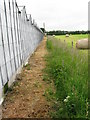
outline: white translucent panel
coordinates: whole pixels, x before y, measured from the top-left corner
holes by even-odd
[[[14,22],[13,13],[11,12],[12,13],[11,16],[12,27],[14,30]]]
[[[7,63],[8,74],[9,80],[11,78],[12,74],[11,65],[10,61],[8,62]]]
[[[3,88],[2,83],[1,74],[0,75],[0,102],[2,98]]]
[[[7,83],[7,79],[6,66],[4,65],[2,66],[1,67],[2,73],[4,85]]]
[[[12,26],[14,29],[14,17],[13,14],[14,16],[13,12],[13,8],[11,8],[11,16]]]
[[[19,66],[20,64],[20,54],[18,54]]]
[[[10,44],[10,49],[11,59],[15,58],[14,57],[13,52],[13,46],[14,45]]]
[[[14,29],[12,29],[13,39],[14,44],[16,41],[15,37],[15,33]]]
[[[1,18],[2,26],[6,26],[6,22],[5,11],[2,11],[1,14]]]
[[[11,60],[12,66],[12,72],[15,73],[15,64],[14,59]]]
[[[19,54],[19,46],[17,41],[17,54]]]
[[[6,10],[7,13],[9,13],[9,1],[7,0],[5,0]]]
[[[12,41],[11,30],[11,28],[8,28],[8,30],[9,42],[11,45]]]
[[[4,10],[4,0],[0,0],[0,9]]]
[[[1,90],[3,86],[2,87],[2,82],[1,73],[0,76],[0,90]]]
[[[18,53],[18,57],[19,65],[20,67],[20,55]]]
[[[20,40],[20,50],[21,60],[22,58],[22,45],[21,47],[22,42]]]
[[[14,48],[15,56],[17,56],[17,50],[16,43],[14,43]]]
[[[1,29],[1,25],[0,27],[0,47],[2,44],[2,40]]]
[[[8,42],[7,35],[7,31],[6,27],[2,26],[3,38],[4,44],[7,44]]]
[[[7,26],[10,27],[11,27],[10,19],[10,15],[11,14],[7,13]]]
[[[16,14],[16,7],[15,0],[13,0],[14,11]]]
[[[0,66],[4,64],[5,64],[4,56],[3,47],[4,46],[0,46]]]
[[[16,31],[16,41],[18,44],[18,37],[17,28]]]
[[[19,43],[20,52],[21,54],[21,40]]]
[[[15,23],[15,27],[17,31],[17,24],[16,13],[14,13]]]
[[[18,67],[18,59],[16,55],[15,58],[17,69]]]
[[[21,64],[20,57],[21,57],[19,53],[18,57],[19,55],[19,67]]]
[[[10,57],[9,52],[8,44],[5,44],[5,50],[6,62],[10,61]]]
[[[13,0],[9,0],[10,2],[11,4]]]

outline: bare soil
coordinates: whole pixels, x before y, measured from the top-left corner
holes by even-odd
[[[47,53],[46,44],[46,38],[44,38],[44,39],[40,44],[36,51],[34,53],[30,58],[29,60],[29,64],[28,66],[23,68],[22,72],[16,77],[17,81],[12,88],[7,94],[5,98],[5,100],[3,104],[3,108],[2,112],[3,118],[50,118],[49,113],[51,111],[52,107],[51,103],[48,101],[44,95],[46,89],[50,87],[50,85],[46,83],[43,79],[43,70],[45,67],[46,63],[44,57]]]

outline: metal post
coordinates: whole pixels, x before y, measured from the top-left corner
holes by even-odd
[[[72,49],[73,47],[73,40],[72,42]]]

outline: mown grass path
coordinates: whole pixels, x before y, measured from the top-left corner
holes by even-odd
[[[45,67],[45,61],[44,57],[47,53],[46,44],[46,38],[44,38],[44,39],[40,44],[36,51],[35,52],[31,57],[29,61],[29,64],[25,67],[23,69],[20,75],[18,77],[17,75],[17,80],[18,80],[10,91],[7,95],[3,104],[3,118],[41,118],[41,117],[45,118],[49,118],[49,111],[51,110],[51,106],[49,102],[48,102],[43,94],[45,93],[45,91],[49,86],[43,79],[43,73],[42,71]]]

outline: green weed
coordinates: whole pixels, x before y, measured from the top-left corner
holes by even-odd
[[[60,102],[60,107],[57,107],[57,109],[53,115],[53,117],[58,117],[58,118],[62,117],[71,118],[86,118],[87,110],[88,89],[88,54],[84,54],[77,50],[70,47],[64,45],[64,43],[63,43],[58,40],[53,40],[53,38],[49,37],[47,41],[47,48],[49,51],[49,53],[47,57],[46,56],[47,61],[46,72],[48,75],[47,80],[48,76],[50,80],[51,79],[53,78],[56,89],[56,95],[55,93],[56,100],[58,99],[59,104]]]
[[[27,64],[22,67],[26,68],[28,70],[30,70],[30,64]]]

